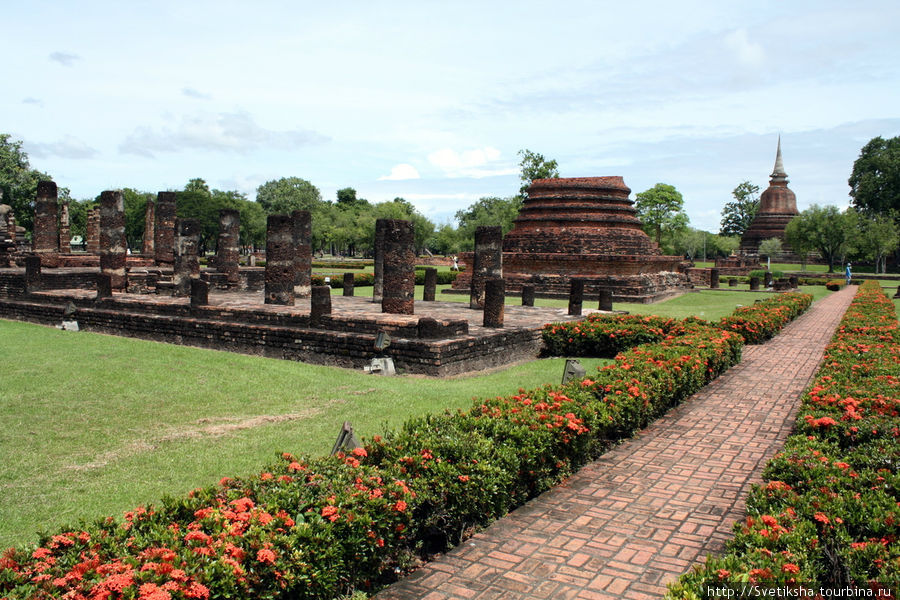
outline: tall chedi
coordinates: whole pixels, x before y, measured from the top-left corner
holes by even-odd
[[[795,193],[787,187],[788,181],[784,168],[779,135],[775,164],[769,186],[761,195],[759,209],[752,223],[744,233],[741,240],[740,253],[751,255],[758,254],[759,245],[763,240],[771,238],[778,238],[784,241],[786,225],[798,214]],[[790,252],[790,248],[785,244],[783,248],[784,252]]]

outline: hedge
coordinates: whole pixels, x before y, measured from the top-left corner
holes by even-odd
[[[315,272],[312,276],[313,285],[325,285],[325,276],[330,277],[330,286],[333,288],[343,289],[343,273],[325,274]],[[354,287],[370,287],[374,285],[374,274],[370,273],[354,273]],[[450,284],[457,278],[459,272],[447,271],[437,271],[437,285]],[[416,285],[424,285],[424,270],[415,270],[415,281]]]
[[[0,593],[9,598],[202,598],[335,598],[356,588],[371,590],[388,581],[416,555],[445,548],[541,492],[697,390],[739,360],[743,341],[739,335],[693,320],[666,323],[664,337],[626,350],[588,379],[475,402],[469,411],[417,418],[347,454],[311,460],[286,454],[255,476],[232,479],[128,513],[123,522],[110,518],[41,536],[37,548],[13,548],[0,555]]]
[[[722,318],[719,322],[719,326],[727,330],[740,333],[748,344],[759,344],[771,338],[783,329],[785,325],[809,308],[812,302],[812,295],[800,293],[785,293],[756,302],[752,305],[738,308],[730,315]]]
[[[825,285],[828,290],[833,291],[838,291],[844,287],[846,283],[845,280],[839,279],[833,279],[827,281]]]
[[[785,589],[855,587],[872,590],[900,583],[900,473],[900,333],[893,304],[881,291],[877,281],[863,283],[825,351],[824,361],[802,398],[795,434],[788,439],[784,449],[769,462],[763,474],[766,483],[753,488],[747,502],[748,518],[735,525],[735,534],[722,557],[711,557],[670,587],[668,598],[702,598],[706,584],[735,586],[738,581]]]

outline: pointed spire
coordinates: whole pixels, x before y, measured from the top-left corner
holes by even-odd
[[[777,151],[775,164],[771,178],[785,178],[786,174],[784,170],[781,148],[780,135],[779,133],[778,140]]]

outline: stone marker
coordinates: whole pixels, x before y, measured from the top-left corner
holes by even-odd
[[[25,290],[27,294],[38,290],[41,288],[41,272],[42,266],[41,257],[37,255],[30,255],[25,257]]]
[[[127,244],[125,234],[125,218],[123,193],[119,190],[101,192],[100,203],[100,271],[110,275],[112,289],[119,290],[126,288],[126,266]]]
[[[32,246],[34,253],[42,258],[42,267],[56,267],[58,263],[59,240],[58,219],[57,185],[52,181],[38,181],[34,213]]]
[[[498,328],[503,327],[504,317],[505,293],[505,282],[502,278],[496,277],[491,277],[484,282],[484,293],[483,326]]]
[[[154,231],[154,243],[155,263],[163,265],[173,265],[175,260],[175,232],[176,210],[176,192],[158,192],[155,211],[156,223]]]
[[[384,279],[384,254],[385,226],[387,219],[377,219],[375,226],[374,259],[373,302],[381,303],[383,299]]]
[[[500,226],[478,226],[475,232],[475,247],[471,279],[470,300],[470,308],[476,309],[484,307],[484,284],[487,279],[492,278],[502,277],[502,231]]]
[[[86,227],[86,251],[92,255],[99,255],[100,249],[100,212],[99,208],[95,208],[88,211]]]
[[[429,267],[425,269],[423,296],[423,301],[434,301],[436,296],[437,274],[437,268]]]
[[[235,286],[240,282],[239,272],[240,250],[240,212],[235,209],[220,209],[219,214],[219,229],[216,258],[216,269],[226,275],[226,280],[229,286]]]
[[[750,277],[750,290],[753,291],[758,291],[760,287],[760,278],[757,276],[752,276],[754,277]]]
[[[790,276],[789,279],[790,285],[792,289],[798,289],[799,285],[799,280],[797,276]]]
[[[96,298],[99,299],[110,298],[112,295],[112,278],[110,274],[101,272],[97,276],[96,284],[97,286],[97,294]]]
[[[383,283],[382,312],[394,314],[414,314],[415,270],[414,231],[411,221],[389,219],[384,221]]]
[[[293,240],[295,245],[294,264],[294,297],[305,298],[310,297],[312,282],[312,262],[311,215],[309,211],[296,210],[291,213],[293,232]]]
[[[521,287],[521,294],[522,306],[528,306],[533,307],[535,299],[535,286],[531,284],[523,284]]]
[[[175,296],[184,297],[191,296],[191,279],[199,276],[200,272],[199,259],[199,247],[201,227],[199,221],[192,219],[176,219],[177,235],[175,241],[174,268],[173,279]]]
[[[310,319],[311,325],[319,325],[323,316],[331,314],[331,288],[327,286],[312,286],[311,291]]]
[[[209,289],[209,283],[206,281],[199,278],[190,278],[190,305],[193,307],[209,305],[208,295]]]
[[[733,277],[728,279],[728,283],[729,287],[736,287],[738,282],[737,283],[737,279]]]
[[[894,298],[900,298],[900,285],[898,285],[897,291],[893,297]]]
[[[419,319],[417,326],[417,337],[421,339],[438,338],[442,337],[444,334],[444,330],[440,323],[436,319],[429,317],[423,317]]]
[[[719,270],[713,267],[710,271],[710,288],[715,289],[719,288]]]
[[[774,277],[770,271],[766,271],[765,274],[765,287],[767,288],[772,287],[774,281]]]
[[[266,252],[265,281],[265,304],[294,305],[295,301],[294,285],[295,281],[295,248],[292,217],[288,215],[277,214],[268,216],[267,221]]]
[[[142,241],[142,248],[141,253],[146,256],[155,257],[155,223],[156,225],[155,209],[156,205],[154,201],[148,199],[145,208],[145,226]]]
[[[580,278],[572,278],[570,284],[570,289],[568,307],[568,315],[573,316],[580,316],[582,312],[584,289],[584,280]]]
[[[599,298],[598,309],[604,311],[613,311],[613,295],[611,290],[603,288],[599,290]]]
[[[348,272],[343,274],[343,296],[348,297],[354,297],[355,276],[353,272]]]

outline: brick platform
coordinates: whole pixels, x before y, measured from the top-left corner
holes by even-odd
[[[447,554],[378,594],[378,600],[650,599],[662,597],[668,584],[710,553],[719,553],[730,536],[733,523],[744,516],[746,495],[768,459],[781,448],[792,428],[800,395],[813,376],[827,344],[857,289],[853,285],[818,302],[780,334],[764,345],[745,347],[743,361],[639,434],[588,465],[563,484],[526,504]]]

